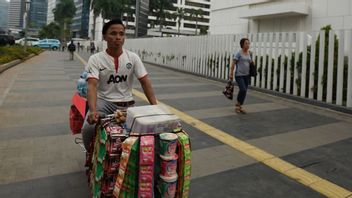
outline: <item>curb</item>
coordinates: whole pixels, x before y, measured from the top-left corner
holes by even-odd
[[[0,74],[10,68],[29,59],[37,55],[34,54],[30,54],[30,55],[22,59],[17,59],[5,64],[1,65],[0,66]]]
[[[250,86],[249,85],[250,89],[263,93],[295,101],[315,106],[332,110],[352,115],[352,108],[348,108],[343,106],[339,106],[337,105],[315,100],[287,94],[270,90],[269,90],[264,89],[256,87]],[[160,67],[179,72],[189,74],[196,75],[200,77],[219,82],[226,83],[227,81],[228,80],[219,79],[198,74],[192,72],[179,70],[165,65],[157,64],[151,62],[145,61],[142,62],[146,63]],[[224,86],[225,88],[225,83]]]

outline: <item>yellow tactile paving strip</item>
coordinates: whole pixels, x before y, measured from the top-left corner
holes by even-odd
[[[318,192],[327,197],[338,198],[343,198],[352,197],[352,192],[337,185],[331,182],[319,177],[292,164],[283,160],[278,157],[267,152],[259,148],[247,143],[201,121],[170,106],[158,101],[159,104],[162,104],[168,107],[172,113],[176,115],[186,123],[196,128],[210,136],[256,160],[281,173]],[[147,100],[144,94],[134,89],[133,93],[135,96],[147,101]],[[85,66],[87,62],[77,54],[76,55]]]

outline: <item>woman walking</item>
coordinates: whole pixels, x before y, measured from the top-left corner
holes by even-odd
[[[250,79],[249,73],[250,63],[253,63],[249,49],[250,45],[249,39],[243,37],[240,41],[240,45],[241,49],[240,51],[234,54],[232,63],[231,65],[229,78],[233,81],[234,77],[238,85],[239,89],[239,91],[237,97],[237,101],[236,105],[235,110],[238,113],[246,113],[246,112],[242,106],[244,103],[246,96],[248,86]],[[235,66],[236,66],[235,74],[234,72]]]

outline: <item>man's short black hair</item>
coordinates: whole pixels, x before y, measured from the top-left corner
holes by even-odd
[[[249,39],[247,38],[242,38],[240,41],[240,47],[243,48],[245,41],[249,41]]]
[[[121,19],[114,19],[110,20],[110,21],[106,23],[105,22],[102,30],[102,34],[105,35],[107,32],[108,28],[112,25],[116,24],[120,24],[121,25],[125,28],[125,27]]]

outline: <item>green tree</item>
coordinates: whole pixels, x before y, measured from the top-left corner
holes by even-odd
[[[93,40],[95,37],[95,30],[96,18],[101,14],[103,19],[108,19],[110,20],[116,18],[121,18],[122,21],[124,13],[127,13],[126,22],[125,20],[126,28],[128,28],[128,16],[133,15],[134,11],[130,6],[135,5],[135,0],[86,0],[90,5],[90,7],[93,12],[94,17],[93,26]]]
[[[59,24],[63,32],[62,40],[64,40],[65,42],[67,36],[70,31],[70,29],[69,27],[72,22],[73,17],[75,16],[76,8],[74,3],[73,0],[61,0],[59,4],[57,4],[55,9],[53,9],[54,16],[54,20]]]
[[[181,21],[184,20],[185,16],[186,16],[184,8],[177,8],[175,13],[174,14],[176,19],[177,17],[178,29],[178,36],[180,35],[180,31]]]
[[[54,38],[59,39],[60,37],[61,28],[60,27],[57,23],[53,22],[50,23],[50,24],[43,26],[41,30],[39,32],[39,36],[41,39],[46,38]]]
[[[163,21],[164,23],[165,19],[170,17],[169,12],[166,10],[175,10],[172,0],[150,0],[149,8],[151,13],[154,13],[156,17],[159,24],[159,31],[161,32],[163,25]]]
[[[123,14],[126,9],[126,2],[129,0],[98,0],[96,1],[100,1],[100,6],[101,10],[100,11],[104,19],[108,19],[110,20],[116,18],[122,18]]]
[[[203,17],[204,13],[202,9],[191,9],[190,16],[193,19],[191,20],[195,20],[196,22],[196,30],[195,34],[197,35],[198,33],[197,34],[198,30],[198,21],[199,19],[203,19]]]
[[[200,35],[206,35],[208,32],[208,27],[204,26],[202,26],[198,29],[200,29]]]

